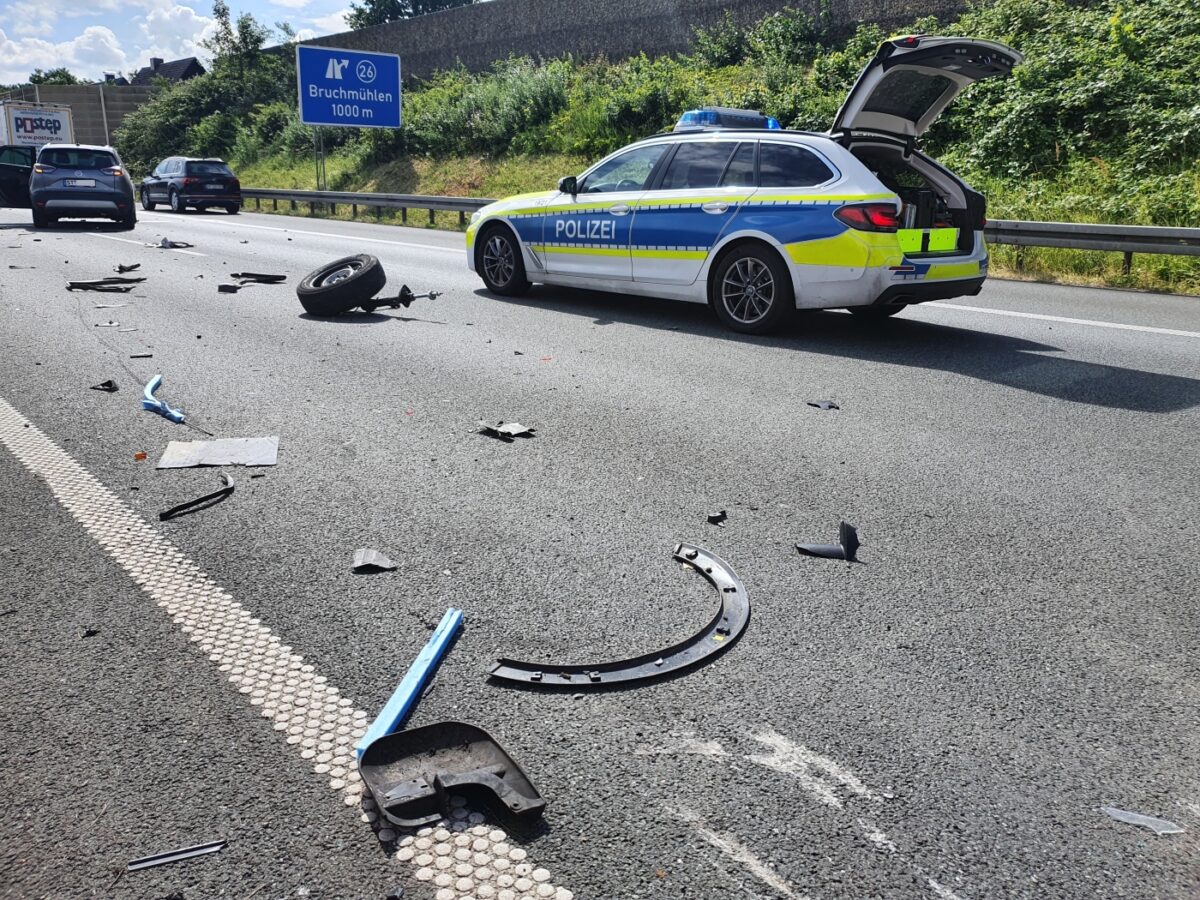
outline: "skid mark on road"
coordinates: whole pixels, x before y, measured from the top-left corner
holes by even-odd
[[[809,795],[820,802],[839,809],[843,808],[843,801],[838,795],[839,790],[855,796],[877,801],[883,799],[867,788],[853,773],[833,760],[792,741],[772,730],[768,729],[753,735],[754,739],[772,750],[769,754],[752,755],[748,758],[755,763],[782,773],[794,776]]]
[[[728,834],[715,831],[709,828],[695,812],[685,809],[671,809],[670,811],[690,824],[700,837],[730,859],[746,868],[752,875],[784,896],[798,900],[812,900],[806,895],[798,893],[790,884],[756,856],[750,849]]]
[[[8,403],[0,397],[0,441],[28,471],[44,483],[56,499],[104,550],[211,660],[221,674],[233,684],[313,770],[350,807],[361,808],[364,822],[377,823],[378,814],[358,775],[353,746],[368,726],[368,714],[355,705],[182,553]],[[426,829],[400,847],[397,858],[414,866],[417,879],[435,882],[436,900],[493,897],[497,900],[571,900],[571,892],[551,885],[549,873],[526,860],[526,851],[509,846],[503,831],[483,826],[483,816],[459,806],[445,830],[475,829],[468,835],[456,834],[472,846],[467,860],[447,854],[443,866],[431,854],[407,854],[405,848],[427,840],[434,830]],[[396,834],[386,827],[379,830],[380,840],[394,841]],[[465,848],[456,843],[453,853]]]
[[[693,733],[670,734],[671,742],[661,747],[637,749],[634,755],[695,755],[711,757],[724,757],[729,755],[718,741],[698,739]]]

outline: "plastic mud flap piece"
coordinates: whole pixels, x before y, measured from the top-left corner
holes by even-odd
[[[562,665],[522,662],[501,658],[490,671],[491,677],[503,681],[578,691],[604,689],[653,679],[672,673],[679,673],[710,661],[731,646],[745,630],[750,618],[750,603],[742,581],[724,561],[702,548],[680,543],[674,550],[675,559],[696,569],[717,589],[721,606],[707,627],[695,635],[667,649],[626,660],[589,665]]]
[[[531,819],[541,815],[545,807],[545,801],[519,766],[498,743],[479,727],[459,722],[444,722],[389,734],[374,741],[365,750],[358,764],[361,776],[387,820],[403,827],[417,827],[435,822],[449,814],[449,792],[454,792],[513,816]]]

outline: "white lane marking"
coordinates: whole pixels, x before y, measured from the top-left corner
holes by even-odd
[[[696,755],[716,758],[729,756],[718,741],[714,740],[706,741],[698,738],[691,732],[677,735],[671,734],[673,742],[662,747],[637,749],[635,755],[647,756],[652,755]]]
[[[807,895],[797,893],[791,885],[760,859],[747,847],[727,833],[720,833],[709,828],[695,812],[685,809],[672,809],[671,811],[692,826],[700,837],[735,862],[746,868],[752,875],[784,896],[798,900],[811,900]]]
[[[819,802],[839,809],[843,808],[843,802],[836,792],[841,788],[853,795],[873,800],[882,800],[879,796],[866,787],[853,773],[833,760],[792,741],[771,729],[753,735],[755,740],[769,748],[771,753],[749,756],[752,762],[782,773],[793,775],[799,781],[802,788]]]
[[[932,878],[927,878],[927,883],[934,892],[936,896],[942,900],[963,900],[963,898],[944,886],[940,884]]]
[[[89,236],[132,244],[135,245],[145,247],[147,242],[119,237],[112,235],[86,232]],[[172,252],[201,257],[207,256],[207,254],[186,249],[180,248],[160,248],[169,250]],[[146,248],[149,249],[161,249],[159,248]]]
[[[874,846],[888,852],[897,852],[897,847],[891,840],[887,834],[871,823],[865,820],[859,819],[858,824],[863,833],[864,837]]]
[[[424,249],[459,254],[466,254],[465,244],[462,248],[454,248],[410,242],[397,241],[354,235],[310,231],[299,229],[287,229],[275,226],[255,225],[243,222],[222,222],[223,227],[232,226],[242,228],[272,231],[291,234],[297,234],[366,242],[420,249]],[[191,220],[198,223],[200,220]]]
[[[978,307],[939,302],[920,304],[922,306],[994,315],[1096,327],[1184,337],[1200,338],[1200,332],[1092,320]]]
[[[368,725],[368,717],[296,653],[120,499],[7,402],[0,397],[0,441],[26,469],[43,482],[59,502],[142,589],[205,652],[221,674],[234,684],[312,768],[351,807],[361,807],[364,822],[378,823],[378,814],[359,777],[353,747]],[[437,900],[461,900],[478,897],[475,883],[508,880],[523,893],[558,900],[572,900],[572,892],[550,884],[550,872],[533,866],[524,849],[509,845],[505,831],[484,826],[482,814],[469,812],[461,803],[440,829],[426,828],[403,842],[395,857],[415,867],[415,878],[438,886]],[[397,837],[388,825],[379,829],[380,840],[391,841]],[[467,866],[460,875],[454,864]]]

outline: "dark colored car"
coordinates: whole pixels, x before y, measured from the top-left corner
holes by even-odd
[[[0,150],[0,207],[30,208],[29,185],[37,148],[17,145],[1,145]]]
[[[44,227],[65,218],[109,218],[130,229],[136,225],[136,209],[132,183],[115,150],[110,147],[76,144],[46,144],[38,150],[28,185],[28,198],[25,205],[32,207],[33,227]]]
[[[224,209],[230,214],[237,214],[241,206],[240,182],[226,163],[218,158],[198,159],[182,157],[171,157],[162,161],[148,177],[144,178],[140,186],[140,200],[144,209],[151,212],[158,203],[166,203],[174,212],[183,212],[190,206],[202,210],[213,206]]]

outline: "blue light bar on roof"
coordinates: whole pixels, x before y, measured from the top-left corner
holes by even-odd
[[[778,121],[757,111],[716,107],[706,107],[684,112],[676,123],[674,130],[678,131],[689,128],[700,128],[704,127],[781,130],[781,126]]]

